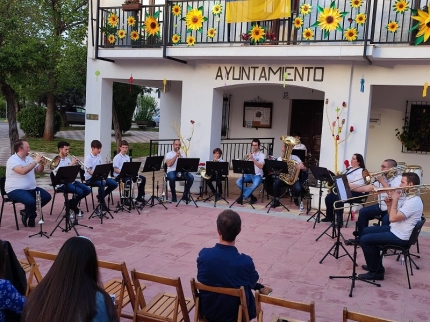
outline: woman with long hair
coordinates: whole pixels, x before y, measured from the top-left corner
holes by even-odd
[[[0,322],[5,321],[5,317],[4,310],[12,311],[16,313],[21,314],[25,303],[25,299],[16,289],[9,280],[4,279],[5,273],[6,252],[3,245],[3,241],[0,239]]]
[[[115,307],[111,298],[103,289],[99,273],[96,250],[92,242],[84,237],[72,237],[66,241],[60,250],[57,257],[49,271],[37,287],[31,292],[24,309],[21,321],[42,322],[50,321],[73,322],[114,322],[118,321]]]

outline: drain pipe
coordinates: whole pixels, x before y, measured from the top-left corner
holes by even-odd
[[[96,24],[96,30],[95,55],[95,59],[115,63],[115,61],[113,60],[101,57],[100,58],[98,54],[99,48],[99,36],[100,34],[98,26],[99,26],[100,16],[100,0],[97,0],[97,5]],[[93,1],[91,0],[91,4]],[[92,24],[93,24],[92,20],[91,23]],[[93,37],[94,39],[94,35],[93,33]]]
[[[363,58],[368,61],[369,65],[372,65],[372,61],[370,59],[367,54],[368,40],[368,36],[367,38],[369,23],[369,19],[367,19],[364,29],[364,36],[365,34],[364,43],[363,54]],[[377,0],[375,0],[374,7],[373,6],[372,32],[374,31],[375,17],[376,14]],[[370,12],[370,3],[372,2],[369,2],[368,5],[366,12],[367,18],[369,18]]]
[[[167,56],[166,51],[167,53],[167,40],[169,21],[170,12],[168,11],[169,7],[169,1],[166,0],[165,2],[165,6],[164,13],[165,11],[164,18],[163,45],[163,58],[178,62],[180,63],[187,64],[187,61],[181,60],[173,57]]]

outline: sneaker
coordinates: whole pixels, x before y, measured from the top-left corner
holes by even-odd
[[[29,218],[28,221],[28,227],[35,227],[35,218]]]
[[[109,211],[109,209],[105,203],[102,203],[101,206],[102,211]]]
[[[235,202],[239,204],[243,205],[243,196],[239,196],[236,200]]]
[[[328,218],[326,217],[320,220],[322,222],[329,222],[333,221]]]
[[[273,291],[273,289],[267,286],[265,286],[259,290],[260,293],[264,295],[270,295]]]
[[[144,196],[139,196],[136,198],[136,202],[139,202],[144,203],[145,201]]]
[[[383,274],[385,273],[385,269],[386,268],[382,267],[378,269],[377,272],[377,273],[381,273]],[[365,271],[369,271],[368,266],[366,265],[362,265],[362,269],[367,270]]]
[[[384,280],[384,273],[374,272],[369,272],[364,274],[360,274],[357,276],[361,279],[370,280]]]
[[[26,210],[20,210],[20,213],[22,217],[21,220],[22,218],[22,222],[25,228],[26,226],[27,228],[27,215],[25,211]]]
[[[174,193],[172,193],[172,196],[171,201],[174,203],[178,202],[177,201],[177,195]]]
[[[294,204],[297,206],[299,206],[299,202],[298,198],[294,198]]]
[[[83,213],[77,206],[74,210],[75,213],[77,217],[83,217]]]
[[[183,194],[181,198],[183,200],[186,202],[189,202],[190,200],[189,196],[187,195],[189,194]]]
[[[359,240],[356,241],[355,239],[347,239],[349,240],[345,240],[345,244],[349,246],[359,245]],[[363,266],[365,266],[364,264]]]

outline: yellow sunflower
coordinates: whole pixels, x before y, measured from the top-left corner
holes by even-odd
[[[310,40],[314,37],[314,33],[312,29],[310,28],[308,28],[304,30],[302,35],[305,40]]]
[[[419,28],[419,30],[416,36],[415,46],[416,45],[417,45],[424,41],[424,42],[428,40],[430,36],[430,5],[428,8],[428,12],[418,9],[417,12],[417,16],[412,16],[412,20],[413,19],[419,22],[420,23],[413,27],[410,31]]]
[[[355,21],[358,25],[363,25],[366,21],[367,19],[366,14],[362,13],[360,13],[356,16]]]
[[[296,29],[298,29],[302,27],[303,23],[303,19],[300,17],[296,17],[294,21],[294,25]]]
[[[176,4],[172,7],[172,14],[176,17],[180,16],[182,11],[182,9],[180,5]]]
[[[109,40],[107,41],[111,44],[114,44],[115,42],[115,36],[112,34],[110,34],[107,39]]]
[[[354,8],[360,8],[362,4],[362,0],[351,0],[350,3],[351,7]]]
[[[349,28],[345,31],[344,36],[347,41],[354,41],[356,40],[358,36],[358,32],[357,32],[356,28]]]
[[[339,26],[339,22],[340,23],[342,19],[342,15],[341,14],[337,8],[333,8],[329,7],[331,8],[324,8],[322,12],[321,11],[319,15],[317,21],[320,28],[325,31],[328,32],[336,30]]]
[[[403,14],[405,12],[409,9],[409,2],[408,2],[405,0],[397,0],[393,6],[395,12]]]
[[[212,38],[214,38],[217,32],[216,28],[210,28],[207,33],[207,37]]]
[[[219,3],[215,3],[213,7],[212,6],[212,11],[213,15],[217,15],[219,16],[222,12],[223,8],[221,4]]]
[[[251,43],[255,43],[262,42],[265,40],[265,29],[264,29],[257,24],[251,27],[253,28],[249,31]]]
[[[133,30],[130,34],[130,36],[131,40],[136,41],[139,39],[139,33],[135,30]]]
[[[135,25],[136,21],[136,20],[133,16],[129,16],[127,19],[128,26],[129,26],[131,27]]]
[[[188,11],[186,17],[185,16],[186,25],[189,30],[200,30],[202,27],[202,23],[204,22],[204,18],[201,10],[195,9],[191,9],[193,10]]]
[[[300,8],[300,13],[303,15],[307,15],[311,13],[312,6],[308,4],[303,4]]]
[[[190,46],[194,46],[195,42],[196,41],[194,37],[190,35],[191,36],[188,36],[186,40],[188,48]]]
[[[399,27],[398,23],[396,22],[398,21],[390,21],[386,27],[387,30],[392,33],[395,33]]]
[[[119,31],[118,29],[117,35],[119,39],[123,39],[126,35],[126,33],[124,29],[120,29]]]
[[[147,33],[147,34],[151,36],[158,35],[160,30],[159,24],[157,20],[152,16],[148,16],[145,21],[144,26],[145,26],[145,30]]]
[[[108,18],[108,24],[112,27],[116,27],[118,24],[118,17],[115,13],[111,13]]]
[[[181,35],[177,34],[174,34],[172,37],[172,42],[175,46],[176,45],[179,43],[180,43],[181,39]]]

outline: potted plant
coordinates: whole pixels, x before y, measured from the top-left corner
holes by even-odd
[[[122,4],[122,7],[123,11],[138,11],[142,9],[142,5],[140,2],[140,0],[125,0],[124,4]]]
[[[157,108],[157,103],[154,97],[145,94],[139,96],[137,102],[137,107],[135,112],[134,119],[139,127],[143,127],[155,125],[152,119],[153,114],[155,113],[155,109]]]
[[[116,41],[117,34],[118,28],[118,23],[119,19],[117,14],[115,13],[117,12],[109,12],[107,17],[105,21],[104,20],[103,25],[100,29],[100,30],[102,34],[103,41],[103,45],[106,47],[113,47]]]

